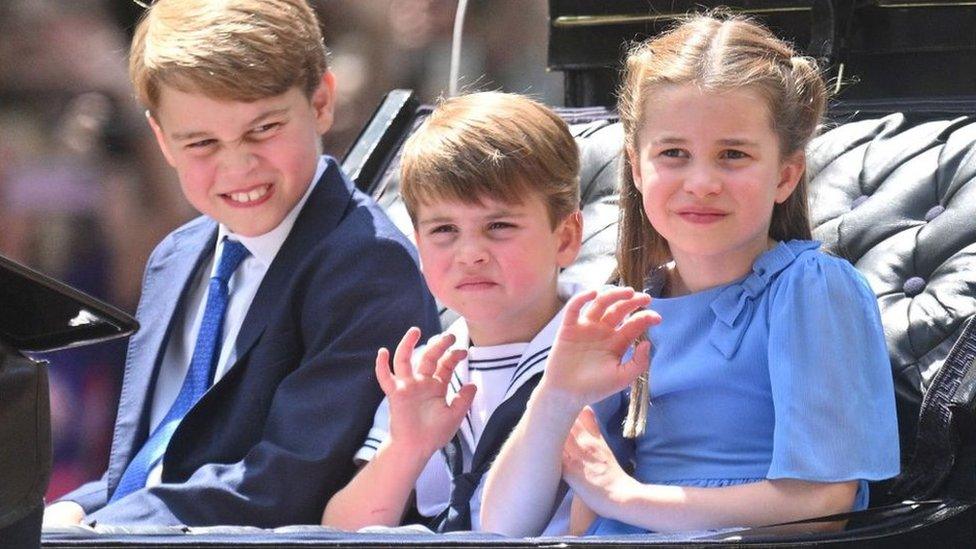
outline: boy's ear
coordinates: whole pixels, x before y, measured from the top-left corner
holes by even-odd
[[[146,110],[145,115],[152,130],[158,144],[165,158],[170,165],[175,167],[175,165],[172,154],[162,129],[158,122],[150,111]]]
[[[316,126],[317,132],[321,135],[327,132],[333,124],[334,120],[334,112],[336,100],[336,83],[334,74],[327,70],[323,74],[319,85],[313,93],[311,97],[311,103],[316,115]]]
[[[557,252],[557,263],[559,268],[564,268],[570,266],[575,260],[580,250],[581,246],[583,225],[582,214],[579,209],[574,212],[566,216],[557,226],[555,230],[557,234],[558,247]]]
[[[805,173],[806,166],[805,153],[802,149],[787,157],[781,164],[780,171],[780,175],[776,190],[775,198],[776,203],[783,203],[792,193]]]
[[[630,146],[625,146],[624,152],[627,156],[628,162],[630,168],[633,181],[636,191],[640,194],[642,186],[641,181],[640,166],[639,159],[634,149]]]

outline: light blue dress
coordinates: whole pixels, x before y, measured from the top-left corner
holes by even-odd
[[[818,252],[818,242],[789,240],[758,256],[750,274],[730,284],[688,295],[654,299],[650,306],[663,317],[662,323],[648,331],[654,350],[650,378],[651,401],[645,435],[637,440],[622,439],[621,426],[628,404],[623,392],[595,405],[606,437],[622,464],[633,462],[636,479],[644,483],[704,487],[730,486],[768,479],[796,479],[827,482],[860,480],[855,509],[867,507],[867,481],[886,479],[899,473],[899,446],[891,371],[875,296],[858,272],[847,261]],[[647,532],[640,528],[599,517],[589,533],[605,535]]]

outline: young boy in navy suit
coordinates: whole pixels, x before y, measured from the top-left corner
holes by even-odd
[[[583,288],[558,281],[558,272],[575,260],[581,244],[577,146],[564,121],[543,105],[518,95],[486,91],[443,101],[404,146],[401,168],[401,192],[412,221],[426,281],[437,298],[462,317],[423,349],[414,350],[423,330],[410,329],[396,349],[391,374],[387,349],[378,352],[375,373],[387,397],[377,410],[373,427],[356,457],[369,463],[330,501],[323,514],[323,524],[351,530],[371,525],[397,526],[403,520],[413,493],[421,519],[437,531],[478,530],[481,484],[490,463],[524,411],[527,399],[541,376],[566,300]],[[570,498],[565,497],[551,512],[547,535],[567,534]]]
[[[236,524],[266,527],[317,522],[322,505],[353,475],[352,457],[367,430],[381,395],[369,368],[377,348],[395,343],[410,326],[418,325],[432,333],[440,328],[435,307],[418,271],[412,246],[369,198],[357,191],[332,158],[321,156],[320,136],[332,126],[335,87],[316,17],[304,0],[158,0],[147,10],[134,35],[130,56],[130,76],[165,158],[177,172],[185,197],[203,216],[172,232],[149,258],[137,317],[143,328],[131,339],[107,474],[75,490],[45,510],[46,525],[81,523],[188,525]]]

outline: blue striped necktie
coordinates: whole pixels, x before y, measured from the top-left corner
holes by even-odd
[[[221,332],[228,301],[228,280],[239,265],[250,253],[240,242],[225,239],[216,273],[210,279],[205,308],[189,368],[180,391],[170,409],[125,470],[109,502],[113,502],[145,486],[149,473],[160,461],[174,432],[185,415],[208,389],[220,351]]]

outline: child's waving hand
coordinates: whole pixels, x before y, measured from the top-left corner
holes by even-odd
[[[621,364],[622,357],[635,340],[651,326],[660,322],[660,316],[654,311],[640,310],[648,305],[651,299],[647,294],[634,292],[632,288],[612,288],[598,292],[592,291],[576,295],[568,302],[564,318],[551,353],[543,380],[546,392],[578,407],[597,402],[624,388],[647,368],[650,350],[648,341],[639,342],[629,360]]]
[[[410,361],[421,334],[419,328],[411,328],[400,341],[395,352],[392,373],[389,364],[389,351],[382,347],[377,354],[375,369],[378,382],[389,400],[390,410],[390,441],[402,446],[411,445],[428,457],[448,443],[459,427],[473,400],[476,387],[470,384],[462,386],[449,405],[446,401],[447,388],[455,366],[467,355],[464,349],[449,349],[456,339],[448,333],[436,336],[429,342],[415,368]]]

